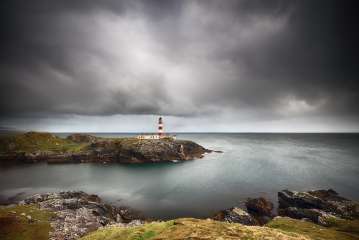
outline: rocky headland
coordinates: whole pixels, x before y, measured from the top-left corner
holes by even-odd
[[[105,239],[109,240],[162,239],[254,239],[307,239],[332,240],[336,239],[347,240],[359,239],[359,203],[340,197],[334,190],[322,190],[303,192],[284,190],[278,193],[279,208],[278,215],[274,211],[272,203],[264,198],[253,198],[246,201],[246,209],[235,207],[221,211],[213,217],[205,219],[183,218],[165,221],[145,219],[129,208],[113,206],[105,203],[97,195],[90,195],[83,192],[68,192],[37,194],[27,198],[15,204],[0,207],[0,239],[34,239],[38,240],[47,239],[55,240],[74,239],[90,240]]]
[[[56,163],[139,163],[153,163],[173,161],[183,161],[201,158],[207,153],[213,152],[192,141],[184,140],[177,140],[170,138],[147,140],[134,138],[102,138],[84,134],[73,134],[64,139],[49,133],[28,132],[28,133],[0,137],[0,163],[4,164],[21,163],[35,163],[39,162]]]

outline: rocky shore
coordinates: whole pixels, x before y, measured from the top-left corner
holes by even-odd
[[[101,227],[108,225],[127,226],[135,226],[143,223],[143,218],[133,210],[125,207],[116,207],[105,203],[96,195],[90,195],[83,192],[74,192],[71,191],[67,192],[37,194],[23,200],[16,204],[13,204],[5,207],[8,211],[7,218],[8,220],[21,223],[24,219],[30,226],[39,223],[40,219],[38,219],[34,210],[26,211],[26,209],[31,209],[35,207],[41,211],[50,212],[51,216],[48,220],[51,229],[49,232],[49,239],[54,240],[70,240],[77,239],[82,236]]]
[[[331,189],[327,190],[320,190],[304,192],[300,192],[285,190],[278,193],[279,206],[278,213],[282,216],[286,216],[297,219],[306,219],[323,226],[329,226],[335,222],[342,221],[346,219],[351,220],[359,218],[359,205],[358,203],[345,198],[338,195],[338,193]]]
[[[212,218],[216,220],[245,224],[243,225],[263,225],[267,223],[277,216],[282,217],[286,217],[308,221],[324,226],[330,226],[346,220],[352,220],[359,219],[359,203],[345,198],[330,188],[329,190],[316,190],[305,192],[300,192],[285,190],[278,192],[278,201],[279,205],[277,214],[273,212],[273,203],[263,198],[248,199],[245,204],[246,209],[235,207],[221,211]]]
[[[326,240],[337,239],[350,240],[359,239],[359,203],[342,197],[332,189],[303,192],[284,190],[278,193],[279,208],[278,214],[274,211],[273,204],[264,198],[258,198],[248,199],[245,204],[246,209],[235,207],[221,211],[211,218],[205,219],[186,218],[167,221],[156,221],[146,220],[137,213],[129,208],[113,206],[105,203],[96,195],[90,195],[83,192],[68,192],[37,194],[21,201],[16,204],[0,207],[0,239],[31,239],[72,240],[80,238],[84,240],[106,239],[110,240],[149,239],[303,239],[321,239]]]
[[[27,133],[0,139],[0,163],[4,164],[21,163],[36,163],[40,162],[55,163],[153,163],[173,161],[184,161],[202,158],[205,154],[213,151],[207,149],[192,141],[184,140],[176,140],[169,138],[154,140],[142,140],[135,138],[101,138],[85,134],[73,134],[64,139],[58,137],[49,133],[42,133],[31,132]]]

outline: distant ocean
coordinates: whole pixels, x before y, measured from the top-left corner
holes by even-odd
[[[41,192],[67,190],[80,190],[95,194],[114,204],[129,206],[142,211],[147,217],[170,218],[187,216],[200,217],[207,217],[219,210],[235,206],[242,205],[246,198],[264,196],[277,203],[277,192],[283,189],[299,190],[322,189],[332,188],[344,196],[352,199],[359,200],[359,134],[293,134],[249,133],[178,133],[177,138],[192,140],[210,149],[223,151],[223,153],[212,153],[207,155],[202,159],[180,163],[172,163],[129,165],[76,164],[58,165],[37,164],[0,168],[0,195],[4,198],[18,194],[21,196]],[[114,137],[128,136],[129,134],[108,133],[104,134],[96,133],[97,136]],[[57,134],[63,137],[68,134]]]

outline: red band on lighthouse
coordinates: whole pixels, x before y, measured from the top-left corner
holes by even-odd
[[[158,124],[158,134],[161,138],[164,134],[163,127],[163,122],[162,117],[159,117]]]

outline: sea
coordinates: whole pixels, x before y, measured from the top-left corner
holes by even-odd
[[[224,153],[207,153],[204,158],[191,161],[153,164],[63,164],[59,165],[33,164],[22,165],[0,168],[0,199],[15,198],[23,198],[31,194],[58,191],[79,190],[98,195],[106,201],[117,206],[126,206],[138,210],[146,217],[162,219],[170,219],[180,217],[193,217],[204,218],[212,216],[217,211],[235,206],[242,206],[247,198],[260,197],[265,197],[277,204],[277,192],[285,189],[304,191],[316,189],[333,189],[343,196],[355,200],[359,200],[359,134],[330,133],[177,133],[177,138],[191,140],[209,149],[221,151]],[[91,133],[94,135],[104,137],[121,137],[134,135],[125,133]],[[63,138],[71,133],[56,133]]]

